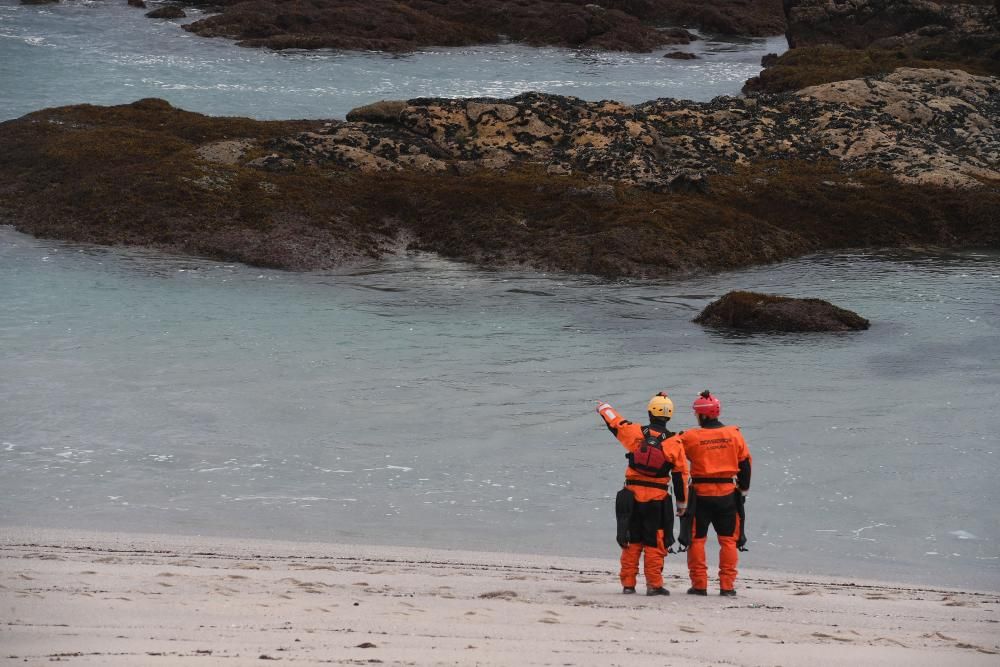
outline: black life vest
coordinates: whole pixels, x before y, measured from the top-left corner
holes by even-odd
[[[644,443],[636,450],[626,454],[629,467],[638,472],[651,477],[664,478],[669,476],[673,466],[667,459],[662,447],[662,442],[674,434],[668,431],[662,433],[654,434],[647,425],[641,428],[644,439]]]

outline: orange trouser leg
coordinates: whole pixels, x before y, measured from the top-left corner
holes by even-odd
[[[623,587],[635,587],[639,568],[639,562],[643,549],[643,543],[631,543],[627,546],[622,548],[621,559],[620,580]]]
[[[663,532],[662,530],[657,533],[657,546],[653,547],[648,545],[644,547],[644,575],[647,587],[652,588],[659,588],[663,587],[663,578],[662,574],[666,552],[663,543]]]
[[[706,538],[692,538],[687,554],[688,569],[692,587],[700,589],[707,589],[708,581],[708,573],[705,552],[705,548]]]
[[[737,544],[737,540],[740,533],[740,520],[737,515],[735,522],[736,527],[734,533],[729,536],[718,535],[718,540],[720,545],[719,562],[719,570],[720,588],[724,590],[731,590],[735,588],[735,583],[737,575],[738,553]]]

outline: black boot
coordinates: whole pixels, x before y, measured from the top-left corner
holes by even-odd
[[[670,592],[666,589],[662,587],[657,588],[648,588],[646,594],[648,596],[669,596]]]
[[[635,594],[637,589],[633,586],[624,586],[622,592],[624,594]]]
[[[707,589],[695,588],[696,587],[691,587],[687,590],[687,594],[692,595],[707,596]]]
[[[727,597],[735,597],[736,593],[735,589],[721,589],[719,595]]]

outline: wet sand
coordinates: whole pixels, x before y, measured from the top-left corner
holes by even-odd
[[[737,598],[687,596],[684,566],[677,556],[668,557],[666,572],[671,597],[622,596],[612,553],[608,559],[571,559],[511,554],[128,534],[2,528],[0,532],[0,664],[159,665],[258,665],[270,660],[297,664],[478,665],[700,665],[710,663],[737,665],[996,665],[1000,660],[1000,594],[743,570]]]

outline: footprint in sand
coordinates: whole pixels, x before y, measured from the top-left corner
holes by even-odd
[[[956,641],[956,639],[948,636],[938,631],[932,633],[928,633],[921,636],[923,638],[934,639],[938,639],[948,641]]]
[[[617,630],[621,630],[625,629],[625,625],[614,621],[601,621],[594,627],[607,627],[612,628]]]
[[[689,626],[681,625],[677,627],[682,631],[687,633],[691,633],[698,634],[702,632],[695,628]]]
[[[884,644],[889,644],[897,646],[904,648],[909,648],[908,645],[894,639],[885,637],[878,637],[870,641],[871,644],[875,644],[879,643]]]
[[[551,624],[559,624],[559,620],[549,617],[540,618],[538,622],[542,623]]]
[[[501,599],[510,600],[517,597],[518,595],[515,591],[505,590],[493,591],[480,594],[478,597],[482,599]]]
[[[809,595],[814,595],[819,594],[814,590],[804,589],[800,589],[793,592],[792,595],[800,596]]]
[[[997,654],[998,651],[990,649],[985,648],[977,645],[970,644],[962,642],[957,642],[955,645],[956,648],[967,649],[975,650],[987,654]]]
[[[814,632],[811,636],[822,639],[829,639],[841,642],[849,643],[854,641],[849,638],[841,637],[819,632]]]

